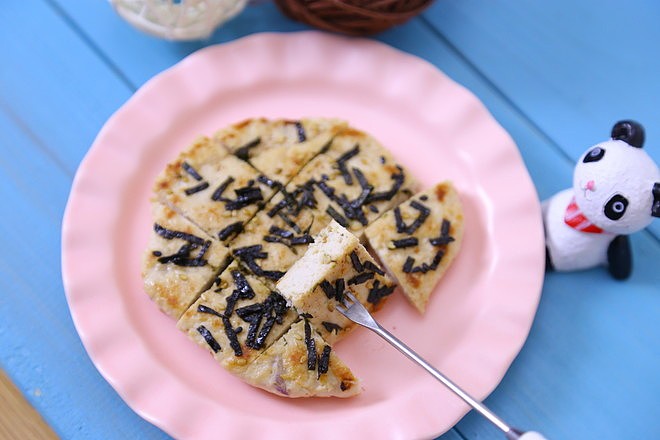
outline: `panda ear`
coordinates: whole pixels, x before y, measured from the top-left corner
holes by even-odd
[[[613,126],[611,134],[612,139],[617,140],[621,140],[636,148],[642,148],[645,138],[645,134],[643,126],[637,122],[632,120],[623,120],[618,122]]]
[[[655,217],[660,217],[660,182],[655,182],[653,188],[652,192],[653,196],[653,200],[652,209],[651,215]]]

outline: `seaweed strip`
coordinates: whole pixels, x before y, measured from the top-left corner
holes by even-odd
[[[409,256],[404,263],[404,264],[402,269],[404,273],[409,273],[412,271],[414,263],[414,259],[413,258]]]
[[[263,195],[259,187],[254,187],[249,186],[241,188],[235,190],[237,198],[234,200],[226,200],[225,209],[230,210],[238,210],[256,202],[263,200]]]
[[[318,371],[317,380],[323,374],[327,373],[329,368],[329,364],[331,349],[330,345],[324,345],[323,351],[318,360]]]
[[[449,235],[449,232],[451,224],[447,219],[443,219],[441,226],[440,236],[435,238],[430,238],[430,243],[434,246],[439,246],[448,244],[454,241],[455,239]]]
[[[375,274],[372,272],[366,272],[359,274],[352,278],[348,281],[348,285],[358,285],[363,283],[375,277]]]
[[[197,311],[201,313],[205,313],[217,316],[217,317],[221,318],[224,316],[212,308],[199,304],[201,305],[198,305]]]
[[[251,149],[255,147],[261,142],[261,138],[257,136],[257,138],[253,140],[238,148],[234,153],[234,155],[243,160],[246,161],[249,159],[249,153]]]
[[[202,177],[191,165],[184,161],[181,166],[184,170],[185,171],[197,181],[202,181],[203,179]]]
[[[420,212],[417,218],[409,225],[408,225],[403,221],[399,207],[396,207],[394,210],[395,221],[398,234],[399,233],[405,233],[409,235],[413,234],[426,220],[430,213],[430,209],[427,207],[416,201],[410,202],[410,206]]]
[[[301,143],[306,141],[306,135],[304,127],[300,121],[296,121],[295,124],[297,132],[298,140]]]
[[[359,144],[355,144],[354,148],[341,155],[336,161],[338,168],[342,175],[346,184],[351,185],[353,184],[353,180],[351,175],[348,171],[346,166],[346,162],[350,160],[353,157],[359,154]]]
[[[399,173],[391,174],[391,178],[394,182],[392,186],[389,190],[381,192],[372,193],[367,199],[365,203],[369,204],[378,201],[387,200],[391,200],[401,188],[405,180],[405,177],[402,168],[398,165]]]
[[[345,228],[349,226],[348,220],[338,212],[331,206],[327,206],[326,213],[330,215],[335,221]]]
[[[325,329],[328,333],[332,333],[333,331],[336,335],[341,329],[342,331],[342,327],[335,323],[330,322],[326,321],[323,321],[322,324]]]
[[[218,238],[222,241],[226,240],[226,239],[235,234],[239,233],[243,231],[243,222],[239,221],[229,225],[221,230],[218,234]]]
[[[411,247],[419,245],[418,244],[418,239],[415,237],[410,237],[406,238],[397,240],[393,240],[392,243],[393,247],[398,249]]]
[[[360,273],[364,271],[364,267],[359,258],[355,250],[351,252],[350,257],[352,265],[356,272]]]
[[[324,279],[319,285],[324,292],[328,299],[329,299],[333,298],[335,294],[335,290],[332,285],[331,283]]]
[[[189,196],[196,193],[204,190],[208,188],[209,187],[209,183],[207,182],[203,182],[193,187],[185,189],[184,191],[187,196]]]
[[[376,304],[383,298],[389,295],[393,292],[397,285],[386,286],[388,285],[380,285],[380,281],[376,280],[373,285],[368,294],[367,301],[372,304]]]
[[[212,200],[216,201],[220,201],[220,200],[224,201],[227,200],[222,198],[222,195],[229,185],[234,182],[234,178],[230,176],[222,182],[219,186],[214,192],[211,197]]]
[[[238,339],[236,331],[233,328],[227,316],[223,316],[222,320],[226,335],[229,340],[230,346],[233,349],[236,356],[242,356],[243,352]]]
[[[315,341],[312,337],[311,332],[311,327],[308,320],[305,319],[304,329],[305,333],[305,342],[307,349],[307,366],[308,370],[316,370],[317,355],[316,350]]]
[[[308,234],[304,234],[304,235],[296,237],[293,237],[290,241],[291,246],[301,245],[314,243],[314,240],[312,236]]]
[[[366,270],[370,270],[382,276],[385,276],[385,272],[375,264],[368,260],[363,263],[363,265]]]
[[[201,246],[204,244],[205,240],[201,238],[194,235],[178,231],[170,230],[163,227],[157,224],[154,224],[154,230],[157,234],[166,239],[172,239],[176,238],[184,240]]]
[[[216,353],[221,350],[221,346],[206,327],[200,324],[196,329],[204,339],[211,349]]]

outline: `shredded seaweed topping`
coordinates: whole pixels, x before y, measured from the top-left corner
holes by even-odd
[[[221,346],[206,327],[200,324],[196,329],[204,339],[211,349],[216,353],[221,350]]]
[[[282,187],[282,183],[276,180],[271,179],[263,175],[258,175],[257,180],[261,183],[262,183],[271,188],[278,188]]]
[[[245,161],[249,160],[250,150],[260,144],[262,138],[258,137],[253,140],[238,148],[234,153],[234,155]]]
[[[250,285],[246,277],[241,272],[237,270],[233,270],[231,273],[236,289],[240,293],[240,298],[245,299],[250,299],[254,298],[255,294],[254,290]]]
[[[273,234],[283,238],[292,238],[294,234],[290,231],[285,230],[274,225],[272,225],[269,230],[269,234]]]
[[[414,266],[414,260],[412,257],[408,257],[403,267],[403,272],[408,273],[426,273],[437,269],[445,253],[444,249],[439,249],[430,264],[424,263],[418,266]]]
[[[446,245],[454,241],[455,239],[449,235],[450,228],[451,224],[447,219],[443,219],[441,226],[440,235],[439,237],[433,238],[430,239],[430,243],[434,246]]]
[[[395,196],[402,186],[405,180],[403,169],[399,166],[397,166],[398,172],[393,174],[390,176],[393,181],[393,183],[390,189],[386,191],[379,192],[373,193],[368,197],[365,203],[369,204],[377,201],[390,200]]]
[[[217,316],[217,317],[222,318],[224,314],[221,314],[215,310],[207,306],[201,304],[199,305],[198,306],[197,311],[201,313],[205,313]]]
[[[351,185],[353,184],[353,180],[351,175],[348,171],[346,166],[346,162],[347,162],[353,157],[359,154],[359,144],[355,144],[354,148],[341,155],[336,161],[338,168],[342,175],[346,184]]]
[[[152,255],[158,257],[162,256],[162,252],[160,251],[154,251],[153,250]]]
[[[192,234],[187,233],[179,231],[170,230],[161,226],[157,224],[154,224],[154,230],[157,234],[166,239],[173,239],[175,238],[184,240],[194,244],[201,245],[205,242],[205,240]]]
[[[278,215],[287,225],[293,229],[296,233],[301,234],[302,232],[301,228],[285,213],[281,211]]]
[[[335,323],[330,322],[326,321],[323,321],[322,324],[325,329],[328,333],[332,333],[333,331],[336,335],[341,329],[342,331],[342,327]]]
[[[393,247],[398,249],[402,248],[406,248],[416,246],[418,245],[418,239],[415,237],[410,237],[406,238],[397,240],[392,240],[392,243]]]
[[[191,165],[184,161],[181,166],[187,173],[197,181],[202,181],[203,179],[202,177]]]
[[[343,302],[343,297],[345,289],[345,282],[343,278],[338,278],[335,282],[334,286],[328,281],[324,279],[319,285],[324,292],[328,299],[335,299],[340,302]]]
[[[423,194],[420,198],[420,200],[425,201],[429,200],[428,199],[428,196],[424,195]]]
[[[325,344],[322,353],[318,359],[317,380],[323,374],[327,373],[329,368],[329,364],[331,349],[330,345]]]
[[[352,265],[356,272],[360,273],[364,271],[364,267],[357,254],[355,250],[353,250],[350,255],[350,257]]]
[[[430,214],[430,209],[420,203],[416,201],[411,201],[410,206],[420,212],[417,218],[409,225],[408,225],[403,221],[399,206],[394,209],[395,222],[398,233],[405,233],[409,235],[413,234],[424,222]]]
[[[370,187],[363,189],[360,195],[354,200],[350,202],[350,205],[352,209],[358,210],[364,203],[373,190],[373,187],[370,186]]]
[[[225,179],[214,192],[211,197],[212,200],[217,201],[223,200],[222,195],[229,185],[234,182],[234,178],[230,176]]]
[[[248,186],[234,190],[236,194],[236,200],[225,200],[225,208],[228,210],[238,210],[243,208],[249,205],[263,200],[263,196],[260,187]]]
[[[355,276],[349,280],[348,281],[348,285],[358,285],[364,283],[369,280],[374,278],[376,273],[372,272],[365,272]]]
[[[334,220],[342,226],[346,228],[349,226],[348,220],[344,217],[331,206],[327,206],[326,213],[331,216]]]
[[[295,124],[297,132],[298,140],[301,143],[306,141],[306,135],[304,127],[300,121],[296,121]]]
[[[386,286],[388,285],[381,285],[379,280],[376,280],[373,284],[372,288],[370,289],[368,294],[367,301],[372,304],[376,304],[383,298],[390,295],[396,287],[396,285]]]
[[[276,271],[264,270],[257,264],[256,260],[268,258],[268,253],[262,251],[263,249],[262,245],[254,245],[245,247],[234,249],[233,254],[243,262],[255,275],[264,277],[275,280],[278,280],[286,273],[281,271]]]
[[[260,349],[264,346],[266,339],[270,333],[275,324],[282,324],[284,315],[285,315],[288,309],[286,300],[279,294],[275,292],[271,292],[264,302],[261,317],[266,319],[255,340],[248,339],[246,343],[250,348]]]
[[[222,242],[235,234],[242,232],[243,228],[243,222],[239,221],[229,225],[221,230],[218,234],[218,237]]]
[[[186,241],[175,254],[162,256],[162,252],[158,251],[160,255],[154,255],[159,257],[158,262],[162,264],[170,263],[184,267],[199,267],[207,264],[207,260],[203,258],[211,245],[211,241],[205,240],[192,234],[179,231],[170,230],[154,223],[154,231],[160,236],[168,240],[175,239],[180,239]],[[195,257],[191,257],[191,252],[200,249]]]
[[[308,234],[304,234],[304,235],[296,237],[291,238],[290,243],[292,246],[308,244],[315,242],[312,236]]]
[[[236,356],[242,356],[243,354],[242,348],[238,340],[237,333],[235,329],[233,328],[229,319],[227,316],[223,316],[222,319],[225,332],[230,344],[230,347],[233,349]]]
[[[369,205],[368,208],[374,213],[379,213],[379,211],[377,207],[373,205]]]
[[[369,184],[366,178],[360,169],[356,168],[353,168],[352,170],[362,189],[372,188],[373,190],[373,186]]]
[[[313,243],[314,241],[312,235],[306,234],[299,236],[295,236],[293,232],[283,229],[274,225],[270,227],[269,232],[271,235],[264,236],[264,240],[268,242],[279,243],[283,244],[289,247]]]
[[[307,368],[311,371],[316,369],[317,358],[316,345],[314,340],[311,334],[311,327],[308,320],[305,319],[304,329],[305,335],[305,342],[307,349]]]
[[[414,258],[408,256],[402,268],[402,271],[405,273],[409,273],[412,271],[414,263]]]
[[[208,188],[209,187],[209,183],[207,182],[203,182],[193,187],[185,189],[184,191],[187,196],[189,196],[196,193],[204,190]]]
[[[244,275],[239,270],[233,270],[231,273],[234,283],[235,288],[232,292],[226,299],[226,304],[227,304],[224,314],[224,316],[230,317],[233,312],[236,304],[240,299],[250,299],[254,298],[255,294]]]
[[[384,277],[385,273],[385,272],[375,264],[368,260],[363,263],[363,265],[366,270],[370,270]]]

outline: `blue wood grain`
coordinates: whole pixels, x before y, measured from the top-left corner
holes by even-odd
[[[127,407],[98,373],[86,354],[70,318],[60,278],[60,221],[72,179],[52,158],[42,154],[31,133],[22,131],[13,118],[0,109],[0,143],[3,147],[3,158],[0,162],[1,181],[0,196],[11,209],[11,215],[4,215],[0,227],[0,242],[6,254],[0,262],[0,364],[60,437],[70,439],[111,438],[157,438],[159,431],[143,421]],[[113,433],[111,437],[102,433]]]
[[[660,2],[640,0],[623,2],[612,0],[593,2],[526,2],[523,6],[519,1],[483,2],[472,0],[447,0],[436,2],[424,15],[445,40],[457,49],[463,57],[487,78],[517,108],[574,160],[590,146],[609,137],[610,128],[617,120],[631,118],[642,122],[647,132],[646,150],[660,165],[660,120],[657,116],[657,107],[660,100],[660,57],[656,55],[660,50]],[[570,181],[557,179],[554,192],[570,185]],[[648,228],[660,238],[660,221],[656,221]]]
[[[25,129],[38,139],[39,149],[55,159],[59,167],[64,168],[69,175],[73,175],[79,163],[105,120],[131,95],[132,91],[103,63],[99,61],[98,56],[61,18],[52,8],[40,1],[8,2],[0,9],[0,20],[8,25],[0,27],[0,40],[3,44],[3,63],[0,69],[0,102]]]

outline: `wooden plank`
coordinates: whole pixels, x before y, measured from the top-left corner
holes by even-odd
[[[591,145],[608,138],[613,123],[621,119],[631,118],[640,121],[647,129],[646,151],[660,164],[660,122],[655,105],[660,101],[660,57],[656,56],[660,39],[660,3],[641,0],[628,1],[623,5],[619,1],[581,2],[558,1],[548,2],[526,2],[523,7],[518,1],[482,2],[471,0],[448,0],[435,3],[424,15],[438,33],[484,76],[544,133],[574,160]],[[556,191],[570,185],[570,180],[556,179]],[[648,228],[660,238],[660,222],[656,221]]]
[[[0,108],[0,145],[4,146],[0,165],[0,195],[6,208],[0,227],[0,244],[5,251],[5,257],[0,260],[0,367],[9,372],[15,384],[58,434],[64,438],[168,438],[164,434],[141,419],[129,409],[98,373],[87,356],[71,321],[60,279],[60,221],[72,179],[66,171],[36,143],[34,133],[21,131],[15,118]],[[30,436],[5,437],[4,438],[35,438]]]
[[[41,1],[26,2],[10,2],[0,9],[0,20],[7,25],[0,28],[0,41],[9,42],[3,46],[3,64],[0,70],[0,105],[5,108],[12,119],[38,140],[38,148],[51,157],[71,176],[104,121],[133,93],[83,40],[62,21],[61,17]]]
[[[4,371],[0,370],[0,438],[11,439],[38,439],[49,440],[58,438],[34,408],[29,404],[7,376]],[[37,389],[32,392],[39,397],[40,390]]]

